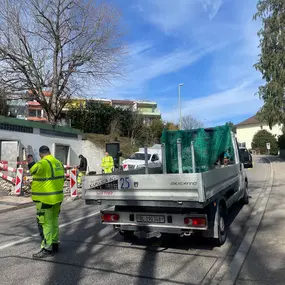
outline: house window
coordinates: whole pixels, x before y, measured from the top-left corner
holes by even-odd
[[[36,117],[37,113],[36,114],[36,110],[29,110],[28,114],[30,118],[31,117]]]
[[[246,147],[246,142],[241,142],[243,143],[239,143],[239,147]]]
[[[42,117],[41,114],[41,110],[30,110],[28,111],[29,117],[40,117],[38,118]]]

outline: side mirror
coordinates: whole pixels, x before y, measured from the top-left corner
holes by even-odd
[[[247,156],[242,156],[242,162],[244,166],[244,168],[253,168],[253,165],[252,160],[250,155],[245,155]]]
[[[253,164],[244,164],[244,168],[247,169],[253,168]]]

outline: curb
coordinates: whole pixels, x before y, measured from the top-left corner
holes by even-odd
[[[13,207],[1,210],[0,209],[0,214],[3,213],[4,213],[17,210],[20,209],[21,209],[33,206],[34,204],[34,202],[27,202],[29,203],[24,203],[19,205],[13,206]]]
[[[247,231],[244,237],[238,250],[234,256],[229,266],[229,271],[224,275],[222,279],[219,283],[219,285],[234,285],[238,278],[239,273],[249,252],[255,237],[261,222],[264,215],[269,198],[272,190],[274,175],[274,170],[272,162],[269,160],[271,168],[270,171],[270,176],[267,187],[265,191],[264,196],[257,207],[256,213],[253,219],[248,220],[246,224],[248,227]]]
[[[34,202],[33,201],[25,203],[10,207],[11,208],[5,208],[7,209],[0,210],[0,214],[3,213],[14,211],[21,209],[30,207],[34,206]],[[70,197],[70,193],[65,193],[64,195],[64,199],[68,199]],[[81,196],[77,196],[79,197],[75,197],[69,200],[74,201],[81,199]]]

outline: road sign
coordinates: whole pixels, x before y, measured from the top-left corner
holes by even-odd
[[[270,150],[270,143],[266,143],[266,146],[267,150]]]

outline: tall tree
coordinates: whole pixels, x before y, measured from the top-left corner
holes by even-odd
[[[267,121],[271,127],[277,123],[283,123],[285,118],[284,116],[285,100],[284,96],[285,94],[285,0],[259,0],[257,6],[257,12],[254,16],[254,19],[261,19],[262,27],[259,32],[261,53],[258,61],[255,65],[256,69],[261,72],[262,77],[265,81],[264,85],[260,86],[258,92],[259,96],[264,100],[264,105],[259,113],[259,117]]]
[[[182,119],[182,129],[187,130],[189,130],[201,128],[204,126],[203,122],[200,121],[195,118],[191,115],[186,115],[188,116],[183,116]]]
[[[165,125],[165,129],[168,130],[179,130],[179,125],[177,124],[175,124],[171,122],[166,122]]]
[[[235,134],[236,132],[236,127],[233,122],[230,121],[225,124],[228,125]]]
[[[112,77],[120,75],[122,70],[121,62],[124,56],[124,48],[121,38],[120,14],[109,2],[99,1],[94,5],[94,1],[74,0],[0,0],[0,86],[8,90],[31,90],[33,96],[42,106],[46,112],[50,122],[55,124],[59,117],[62,109],[72,95],[76,95],[86,82],[106,83]],[[51,95],[48,99],[44,91],[46,87],[51,91]]]

